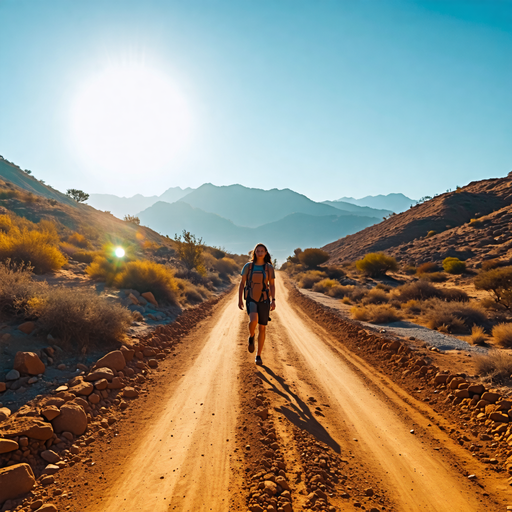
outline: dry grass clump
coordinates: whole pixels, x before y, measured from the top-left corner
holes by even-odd
[[[471,340],[474,345],[476,345],[480,346],[485,345],[486,340],[485,331],[481,326],[474,325],[472,328],[471,333]]]
[[[142,293],[149,291],[152,292],[156,299],[160,301],[165,301],[176,304],[177,300],[178,285],[175,277],[173,271],[164,265],[147,260],[139,260],[126,263],[124,267],[116,276],[113,283],[120,288],[134,289]]]
[[[241,270],[237,262],[233,259],[229,257],[224,257],[219,259],[215,259],[213,267],[219,274],[221,278],[236,274]]]
[[[381,252],[379,253],[370,253],[365,255],[364,258],[356,262],[356,268],[362,273],[371,277],[377,277],[385,275],[389,271],[394,271],[398,270],[398,265],[396,259]]]
[[[72,258],[74,260],[81,263],[85,263],[89,264],[93,262],[94,260],[99,254],[97,251],[89,251],[81,249],[73,253]]]
[[[425,302],[425,306],[426,310],[423,311],[423,320],[430,329],[453,333],[468,333],[471,327],[475,325],[485,326],[487,323],[487,318],[485,312],[480,306],[474,305],[469,305],[459,302],[447,302],[437,299],[432,299]]]
[[[37,318],[43,331],[60,339],[74,349],[84,351],[92,346],[119,340],[123,337],[127,327],[131,325],[132,317],[129,310],[117,304],[112,303],[90,290],[82,290],[78,294],[76,290],[63,288],[53,288],[42,295],[31,299],[28,304],[28,312]]]
[[[401,304],[400,306],[402,310],[409,314],[413,315],[417,315],[421,313],[423,307],[421,302],[415,299],[411,299],[406,302]]]
[[[371,289],[362,300],[363,305],[374,304],[383,304],[388,302],[390,297],[388,293],[382,289],[376,288]]]
[[[325,272],[317,270],[309,270],[298,275],[297,279],[299,287],[302,288],[311,289],[314,285],[314,284],[319,282],[328,277]]]
[[[500,350],[492,350],[486,355],[476,356],[474,360],[477,373],[481,376],[485,377],[492,382],[504,384],[508,382],[512,373],[512,356]]]
[[[199,284],[194,284],[189,281],[181,279],[176,279],[177,287],[181,302],[186,302],[190,304],[197,304],[202,302],[202,301],[211,297],[211,292],[206,289],[203,285]]]
[[[389,305],[379,305],[369,304],[371,305],[357,306],[351,307],[351,315],[357,320],[364,321],[376,324],[382,324],[389,323],[401,320],[402,316],[396,309]]]
[[[446,275],[447,274],[445,274],[441,272],[434,272],[432,273],[428,273],[422,274],[420,275],[421,279],[425,280],[429,282],[435,282],[437,283],[444,282],[448,279]]]
[[[512,347],[512,324],[502,323],[493,327],[492,331],[492,335],[495,341],[501,346],[508,348]]]
[[[417,267],[416,274],[421,274],[437,272],[439,269],[437,264],[433,262],[425,262]]]
[[[441,291],[431,284],[423,280],[405,284],[397,288],[394,294],[399,301],[404,302],[412,300],[426,300],[432,298],[436,298],[441,296]]]
[[[348,305],[352,303],[351,299],[347,296],[346,296],[340,301],[344,304]]]
[[[46,284],[33,281],[32,276],[32,268],[25,265],[17,265],[7,260],[5,263],[0,262],[0,312],[9,316],[8,317],[25,315],[28,302],[37,295],[44,291]]]
[[[469,302],[469,296],[465,291],[458,288],[445,288],[441,290],[444,300],[450,302]]]
[[[34,268],[34,272],[41,274],[61,268],[67,261],[65,257],[57,247],[59,239],[55,228],[46,230],[44,225],[42,231],[24,229],[20,229],[16,226],[12,226],[7,233],[0,232],[0,260],[5,260],[9,259],[16,263],[24,263],[29,264]]]
[[[120,272],[124,269],[126,263],[120,259],[111,258],[101,255],[97,255],[91,263],[85,270],[90,277],[94,279],[105,281],[108,286],[113,285],[117,275]]]
[[[90,242],[87,240],[85,236],[79,233],[75,232],[67,238],[66,242],[74,246],[84,249],[89,249],[91,246]]]

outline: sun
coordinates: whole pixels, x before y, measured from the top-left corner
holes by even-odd
[[[111,67],[93,77],[82,86],[75,99],[71,112],[72,133],[75,145],[85,161],[100,172],[108,172],[111,177],[143,175],[148,172],[157,172],[169,166],[175,156],[187,146],[191,130],[191,117],[186,99],[169,77],[160,71],[142,66],[125,66]],[[109,178],[103,174],[102,178]]]
[[[122,247],[118,247],[115,249],[115,253],[116,257],[121,258],[125,256],[125,251]]]

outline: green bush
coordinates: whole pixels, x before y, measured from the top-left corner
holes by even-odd
[[[437,231],[433,230],[429,230],[427,234],[427,238],[429,238],[436,235],[437,233]]]
[[[476,289],[488,291],[495,303],[509,310],[512,308],[512,267],[505,267],[503,268],[497,268],[482,272],[474,279],[474,285]]]
[[[195,238],[197,237],[184,229],[181,236],[175,235],[174,240],[177,246],[177,252],[181,260],[188,269],[190,270],[194,268],[199,270],[202,265],[202,255],[204,248],[202,238]]]
[[[328,261],[330,257],[329,253],[320,249],[312,248],[308,248],[298,254],[298,258],[301,264],[310,269],[316,268],[320,265]]]
[[[332,279],[327,278],[318,282],[313,285],[313,291],[323,293],[327,293],[330,289],[339,284],[337,281]]]
[[[466,270],[466,266],[465,262],[457,258],[453,257],[448,257],[443,260],[442,266],[444,270],[448,273],[453,274],[463,274]]]
[[[356,261],[356,268],[361,272],[371,277],[375,277],[384,276],[389,271],[394,271],[398,270],[398,265],[396,259],[381,252],[379,253],[368,253],[363,259]]]

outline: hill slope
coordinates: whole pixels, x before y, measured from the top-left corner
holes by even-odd
[[[449,255],[459,254],[463,259],[469,258],[481,252],[471,249],[482,243],[483,239],[493,235],[492,221],[494,217],[507,219],[512,202],[512,176],[474,182],[454,192],[445,193],[380,223],[326,245],[324,249],[332,255],[332,263],[338,263],[355,260],[370,252],[383,251],[396,255],[401,259],[409,259],[415,263],[432,260],[437,261]],[[490,220],[485,220],[484,225],[489,224],[489,229],[479,231],[468,225],[472,218],[480,218],[488,215]],[[439,234],[426,239],[428,231],[435,231]]]

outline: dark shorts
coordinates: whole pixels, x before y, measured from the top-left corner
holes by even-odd
[[[249,315],[252,313],[258,313],[258,324],[267,326],[269,320],[270,306],[270,301],[258,302],[258,303],[251,300],[246,300],[246,308]]]

